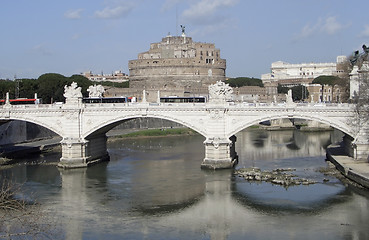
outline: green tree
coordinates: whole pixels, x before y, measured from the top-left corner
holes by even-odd
[[[35,93],[37,93],[38,89],[37,79],[17,79],[18,82],[19,80],[19,97],[22,98],[33,98]]]
[[[5,99],[6,97],[6,93],[9,92],[10,98],[14,98],[15,94],[15,82],[10,80],[0,80],[0,98]]]
[[[236,78],[230,78],[226,81],[224,82],[229,84],[229,86],[234,87],[251,86],[255,86],[264,87],[264,86],[261,79],[245,77],[238,77]]]
[[[324,76],[320,76],[314,79],[312,83],[315,84],[319,84],[324,85],[324,84],[332,86],[336,85],[345,86],[346,86],[347,82],[347,80],[345,79],[343,79],[337,76],[328,76],[322,75]]]
[[[129,81],[123,82],[118,82],[120,83],[109,81],[102,81],[98,83],[104,86],[104,87],[109,86],[109,87],[122,88],[129,88]]]
[[[287,93],[289,89],[288,87],[285,87],[280,84],[278,84],[277,89],[278,94],[287,94]]]
[[[302,85],[298,85],[291,88],[292,90],[292,99],[295,101],[302,101],[306,99],[309,95],[309,93],[306,87]]]
[[[41,97],[43,101],[43,103],[49,103],[61,101],[64,101],[63,92],[64,94],[64,87],[67,83],[67,78],[64,76],[60,74],[52,73],[42,74],[37,80],[38,84],[38,91],[39,97]]]
[[[300,101],[306,99],[309,95],[309,93],[306,87],[302,85],[298,85],[291,88],[292,92],[292,99],[295,101]],[[290,88],[282,86],[283,85],[278,84],[277,89],[278,93],[281,94],[287,94]]]
[[[40,76],[37,80],[38,92],[38,96],[42,98],[43,103],[62,102],[66,99],[63,97],[65,84],[69,86],[72,82],[76,82],[82,89],[83,96],[88,96],[87,88],[91,85],[93,85],[93,83],[85,77],[81,75],[73,75],[70,77],[66,77],[60,74],[54,73],[48,73]]]

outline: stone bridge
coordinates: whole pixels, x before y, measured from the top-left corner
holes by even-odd
[[[369,145],[368,141],[369,129],[358,129],[352,122],[355,116],[355,106],[348,104],[296,104],[291,101],[281,104],[274,103],[268,104],[227,102],[227,92],[228,86],[219,85],[216,90],[209,88],[209,101],[205,103],[147,103],[144,98],[141,103],[104,103],[90,104],[82,103],[82,95],[76,85],[72,86],[65,90],[66,104],[54,104],[16,105],[5,104],[0,107],[0,121],[19,120],[31,122],[40,125],[53,131],[62,137],[62,156],[59,163],[59,167],[68,168],[84,167],[97,162],[109,159],[106,141],[106,132],[123,122],[131,119],[144,117],[164,119],[179,123],[192,129],[204,136],[205,155],[201,167],[215,169],[232,167],[238,158],[235,151],[236,133],[246,128],[263,121],[279,119],[292,119],[296,118],[316,121],[327,124],[345,133],[348,153],[359,160],[367,160]]]

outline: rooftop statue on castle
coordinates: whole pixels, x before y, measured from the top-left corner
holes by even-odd
[[[210,85],[209,84],[208,90],[209,88],[209,101],[216,102],[223,102],[227,101],[232,100],[232,96],[233,90],[229,85],[221,81],[219,81],[214,84]]]
[[[98,85],[94,84],[96,85],[90,86],[89,87],[87,90],[89,93],[89,98],[102,98],[105,91],[104,87],[102,85]]]
[[[185,35],[185,26],[184,25],[180,25],[182,33],[182,37],[183,36]]]
[[[64,95],[63,95],[66,99],[71,98],[82,98],[81,87],[78,87],[77,83],[73,82],[72,82],[70,86],[65,85],[64,90]]]

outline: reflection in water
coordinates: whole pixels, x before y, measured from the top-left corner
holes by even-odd
[[[109,143],[110,162],[96,165],[86,169],[60,170],[53,166],[18,166],[1,174],[12,176],[21,182],[26,182],[25,187],[26,191],[35,193],[44,210],[54,215],[64,233],[59,239],[271,239],[363,239],[369,237],[366,224],[369,219],[369,195],[367,191],[360,192],[344,185],[337,179],[328,176],[329,182],[322,181],[325,177],[314,169],[326,166],[324,148],[331,140],[331,132],[307,133],[292,131],[275,131],[251,130],[238,133],[236,145],[240,163],[237,167],[252,166],[268,169],[279,167],[294,167],[296,175],[316,179],[319,184],[308,186],[297,186],[285,188],[267,183],[251,183],[232,175],[234,170],[206,171],[200,169],[200,164],[204,156],[203,138],[199,136],[191,136],[117,141]]]
[[[337,137],[332,141],[341,141],[342,137],[341,135],[331,131],[308,133],[295,130],[278,131],[256,130],[249,130],[241,133],[237,135],[236,150],[240,158],[238,166],[257,166],[256,162],[263,164],[263,162],[267,162],[269,164],[277,159],[321,156],[325,156],[325,149],[331,142],[331,134]]]

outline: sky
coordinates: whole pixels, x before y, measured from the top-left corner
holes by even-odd
[[[128,61],[137,58],[138,53],[148,51],[151,43],[158,42],[169,33],[174,36],[181,34],[180,24],[185,26],[186,34],[196,42],[214,43],[216,48],[220,49],[221,58],[227,60],[226,77],[251,77],[260,78],[262,74],[270,72],[271,62],[282,61],[290,63],[335,62],[338,55],[349,55],[356,50],[362,51],[362,44],[369,46],[369,0],[257,0],[89,0],[0,0],[0,79],[29,78],[36,78],[45,73],[59,73],[65,76],[91,71],[96,74],[110,74],[118,69],[129,75]]]

